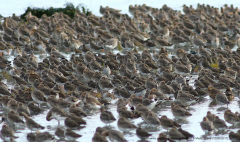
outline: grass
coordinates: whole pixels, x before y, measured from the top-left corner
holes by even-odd
[[[216,58],[211,64],[211,66],[215,68],[219,68]]]
[[[75,7],[72,3],[66,2],[68,3],[64,4],[65,8],[55,8],[51,7],[46,9],[44,8],[31,7],[27,7],[27,8],[24,14],[21,15],[20,18],[26,21],[26,17],[25,17],[30,10],[32,14],[32,15],[37,16],[35,17],[41,18],[42,15],[45,14],[48,16],[52,16],[55,12],[63,12],[63,13],[68,15],[71,19],[72,18],[74,17],[74,13],[78,10],[83,13],[87,15],[88,15],[90,11],[88,11],[90,10],[82,5],[84,4],[80,4]]]
[[[211,66],[215,68],[219,68],[218,63],[211,63]]]
[[[119,42],[117,47],[119,51],[122,50],[123,50],[120,43]]]

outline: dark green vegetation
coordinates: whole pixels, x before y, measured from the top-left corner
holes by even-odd
[[[90,11],[87,8],[82,5],[84,4],[79,4],[79,5],[75,7],[72,3],[66,2],[68,3],[64,4],[65,8],[55,8],[51,7],[47,9],[43,8],[31,7],[33,8],[29,7],[28,7],[25,12],[25,13],[20,16],[22,18],[20,19],[26,20],[26,17],[25,17],[30,10],[32,14],[32,15],[37,16],[39,18],[41,18],[42,15],[45,14],[48,16],[52,16],[55,12],[63,12],[63,13],[68,15],[71,18],[75,17],[74,16],[75,11],[78,10],[81,12],[86,14],[87,16]]]

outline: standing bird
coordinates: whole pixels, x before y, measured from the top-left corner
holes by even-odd
[[[119,129],[123,131],[130,131],[137,128],[137,127],[125,118],[123,117],[119,118],[119,119],[117,123]]]
[[[101,121],[107,124],[109,124],[115,121],[116,121],[116,119],[113,115],[112,112],[108,111],[107,111],[102,107],[101,106],[101,110],[100,119]]]
[[[108,141],[105,136],[103,136],[98,132],[96,131],[92,139],[92,142],[108,142]]]
[[[64,111],[57,107],[52,107],[54,108],[51,108],[47,114],[46,119],[48,121],[53,120],[51,119],[56,119],[58,121],[58,125],[60,125],[60,120],[66,120],[64,119],[68,116],[67,115]]]
[[[112,141],[119,142],[127,142],[125,138],[124,139],[124,135],[119,131],[115,130],[105,130],[107,131],[103,131],[102,134],[102,135],[107,136],[109,137],[110,141],[111,141],[114,142]]]
[[[205,116],[200,124],[201,127],[203,131],[207,133],[208,132],[212,132],[210,131],[214,130],[214,127],[212,122],[208,120],[207,116],[206,118]]]
[[[119,42],[117,38],[113,38],[108,40],[107,40],[104,46],[105,46],[106,49],[111,50],[112,50],[116,47],[117,47]]]
[[[213,123],[214,127],[218,130],[223,130],[227,128],[227,126],[224,120],[220,119],[217,115],[214,119]]]
[[[19,138],[14,135],[14,130],[10,127],[5,124],[3,126],[2,124],[1,134],[1,138],[5,141],[14,141],[14,139]]]
[[[42,103],[46,103],[47,101],[44,93],[41,91],[37,89],[36,88],[33,92],[32,90],[31,96],[34,101],[39,104],[39,107]]]
[[[28,116],[26,113],[22,112],[20,113],[24,116],[26,125],[31,131],[35,131],[40,130],[46,128],[40,125]]]
[[[229,101],[226,95],[222,93],[218,93],[215,98],[218,104],[219,103],[221,105],[227,104],[228,107]]]
[[[228,109],[228,110],[225,111],[224,116],[225,121],[229,123],[234,125],[235,123],[239,122],[239,118],[238,117],[235,113],[231,112],[232,111]]]
[[[67,128],[64,133],[65,136],[68,140],[73,141],[74,141],[79,138],[83,136],[79,134],[78,134],[70,129],[68,128]]]
[[[22,123],[24,123],[24,122],[17,113],[15,113],[12,109],[9,113],[8,111],[7,117],[7,121],[8,119],[9,123],[15,127],[15,124],[18,125]]]
[[[153,134],[150,134],[146,131],[143,129],[139,127],[139,128],[136,129],[136,133],[139,138],[141,139],[145,139],[151,136]]]

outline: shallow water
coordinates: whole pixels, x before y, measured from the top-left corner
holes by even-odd
[[[208,105],[212,102],[212,99],[207,96],[199,103],[190,107],[191,116],[182,121],[175,120],[182,124],[182,129],[188,131],[193,134],[195,138],[189,141],[199,141],[203,142],[207,140],[210,141],[230,141],[228,138],[228,134],[229,128],[226,133],[221,134],[217,134],[205,135],[204,131],[200,128],[200,123],[202,119],[207,113],[209,111],[223,119],[224,110],[219,110],[219,108],[223,108],[219,105],[211,106]],[[109,6],[117,9],[121,9],[123,13],[128,13],[128,6],[131,4],[142,4],[144,3],[150,6],[161,8],[164,3],[176,10],[181,10],[183,4],[189,5],[192,4],[194,8],[199,1],[194,0],[188,1],[172,1],[174,0],[165,1],[147,0],[149,1],[137,0],[133,1],[127,0],[118,0],[112,1],[108,0],[100,1],[95,0],[91,0],[84,3],[94,14],[99,15],[99,9],[100,5],[105,6]],[[66,0],[55,0],[49,1],[45,0],[37,1],[27,0],[23,1],[5,1],[1,3],[0,9],[0,13],[4,16],[10,16],[13,12],[17,15],[23,14],[27,6],[42,7],[48,7],[52,6],[57,7],[62,7]],[[110,127],[114,129],[118,130],[117,121],[114,122],[109,125],[105,125],[100,119],[100,114],[99,112],[84,118],[87,122],[87,127],[74,131],[84,136],[76,140],[83,142],[90,142],[94,134],[96,127]],[[48,131],[52,134],[54,134],[58,124],[56,120],[46,121],[46,115],[49,110],[45,110],[42,114],[32,117],[36,122],[46,127],[44,131]],[[154,109],[159,117],[166,114],[169,118],[174,119],[169,104],[163,102],[162,107],[158,107]],[[16,134],[19,138],[15,140],[18,142],[26,142],[26,136],[30,131],[27,127],[22,130],[18,130]],[[234,112],[239,111],[239,100],[236,96],[234,100],[227,106]],[[130,133],[126,133],[125,137],[129,142],[133,142],[141,140],[135,135],[135,131],[131,131]],[[167,131],[161,128],[160,127],[159,131],[149,133],[154,134],[149,138],[144,141],[157,141],[158,135],[162,132],[166,133]],[[200,3],[206,3],[215,6],[219,7],[225,4],[227,2],[223,0],[215,1],[210,1],[204,0]],[[116,106],[113,104],[117,101],[112,101],[113,105],[109,106],[111,112],[113,112],[114,116],[118,119],[118,114],[116,110]],[[143,125],[141,125],[143,121],[141,118],[130,120],[136,125],[140,125],[146,127]],[[228,0],[228,4],[234,3],[235,6],[240,5],[240,1]],[[194,75],[190,81],[192,86],[194,81],[198,77]],[[74,6],[82,2],[81,1],[68,1],[73,2]],[[240,127],[238,127],[230,130],[236,132]],[[60,126],[64,128],[64,121],[61,121]],[[64,54],[69,60],[71,54]],[[13,56],[9,56],[8,60],[13,60]],[[43,58],[38,55],[39,59],[39,63]],[[232,126],[231,125],[227,123],[228,126]],[[235,48],[232,50],[236,50],[236,46]],[[1,126],[4,124],[0,124],[0,128]]]
[[[224,120],[224,112],[227,106],[214,105],[209,106],[212,102],[212,98],[208,97],[203,98],[201,102],[190,107],[189,109],[192,116],[188,117],[183,120],[176,120],[172,114],[170,104],[172,102],[162,102],[162,106],[154,108],[153,111],[156,112],[157,116],[161,117],[162,115],[166,115],[167,117],[172,119],[181,124],[182,129],[187,131],[193,134],[195,138],[189,140],[191,141],[200,141],[204,142],[205,140],[216,142],[220,140],[229,141],[228,137],[229,129],[227,129],[225,133],[216,134],[218,133],[206,135],[200,126],[200,122],[201,122],[203,118],[207,113],[207,111],[210,111],[218,116]],[[83,119],[87,122],[86,127],[74,131],[83,136],[76,141],[86,142],[90,142],[92,138],[97,127],[104,127],[108,129],[112,129],[119,130],[117,126],[117,120],[109,125],[107,125],[100,120],[100,112],[96,111],[91,115]],[[56,120],[46,121],[46,115],[49,109],[46,109],[42,114],[36,115],[32,117],[36,122],[45,127],[44,131],[47,131],[54,135],[55,131],[58,127],[58,123]],[[153,136],[143,141],[148,142],[157,141],[158,135],[163,132],[163,133],[167,133],[166,129],[158,128],[156,132],[156,130],[152,130],[153,128],[146,127],[147,125],[143,122],[142,118],[132,119],[131,122],[138,126],[140,126],[145,129],[149,131]],[[18,130],[15,135],[19,137],[16,141],[19,142],[27,141],[26,137],[31,131],[26,127],[22,130]],[[140,140],[135,134],[135,130],[128,133],[124,133],[126,139],[130,142],[135,142]],[[239,100],[236,96],[234,100],[228,106],[233,112],[239,111]],[[114,100],[110,106],[108,106],[109,110],[114,114],[115,118],[118,118],[118,114],[116,110],[116,106],[115,104],[117,100]],[[193,86],[194,82],[198,76],[193,74],[189,84]],[[39,58],[39,63],[46,56],[44,55],[37,55]],[[240,124],[239,127],[230,129],[235,132],[240,128]],[[60,121],[60,127],[64,127],[64,121]],[[67,53],[69,54],[64,54],[67,58],[69,60],[71,54]],[[170,50],[174,55],[174,47]],[[13,60],[13,56],[9,56],[9,60]],[[232,125],[227,123],[228,127]],[[237,50],[234,47],[233,50]],[[115,50],[114,52],[120,52]],[[1,129],[2,124],[0,124]]]

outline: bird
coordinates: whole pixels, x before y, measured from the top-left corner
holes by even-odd
[[[197,136],[197,131],[187,132],[184,127],[180,128],[180,122],[189,121],[188,126],[202,128],[206,136],[213,132],[234,127],[239,120],[239,113],[234,111],[233,107],[240,95],[240,71],[239,65],[240,57],[239,12],[235,5],[225,5],[219,8],[209,5],[199,4],[195,7],[183,5],[182,10],[176,11],[165,4],[158,8],[151,7],[145,4],[139,5],[129,5],[128,10],[131,15],[125,14],[115,8],[99,6],[100,15],[86,9],[78,10],[68,3],[66,6],[67,12],[56,12],[52,15],[42,14],[37,11],[25,13],[26,22],[14,14],[8,17],[0,16],[0,56],[0,96],[2,120],[6,124],[2,124],[1,138],[5,141],[18,141],[23,129],[27,132],[20,138],[29,141],[55,141],[55,135],[62,141],[103,141],[129,141],[131,136],[126,135],[127,130],[139,137],[140,141],[151,141],[157,132],[156,141],[172,141],[184,139],[192,139],[193,135]],[[210,109],[201,119],[197,125],[193,125],[193,119],[200,109],[206,110],[206,107],[200,108],[199,106],[209,105]],[[227,132],[230,140],[239,141],[240,131]],[[91,126],[94,130],[91,137],[87,137],[83,132],[73,129],[89,129]],[[42,116],[51,124],[51,129],[45,130],[47,125],[42,124]],[[110,125],[116,124],[119,130],[108,129]],[[215,104],[227,105],[227,108],[216,108]],[[158,112],[161,107],[172,114]],[[154,132],[149,132],[148,127],[154,127]],[[213,114],[216,109],[223,112]],[[168,132],[158,131],[160,127]],[[136,126],[135,119],[140,122]],[[99,125],[107,125],[101,129]],[[20,135],[14,132],[20,130]],[[99,124],[90,122],[96,122],[101,120]],[[71,135],[74,131],[78,134]],[[63,127],[60,123],[64,122]]]
[[[178,128],[177,130],[175,127],[169,130],[169,135],[170,139],[178,139],[179,140],[187,138],[179,131],[178,132]]]
[[[1,134],[1,138],[5,141],[15,141],[13,140],[18,138],[20,137],[15,136],[14,131],[13,129],[5,124],[3,126],[2,124]]]
[[[52,135],[48,132],[40,132],[38,131],[36,135],[36,140],[39,141],[51,141],[55,139],[53,135]]]
[[[223,130],[227,128],[228,127],[225,122],[225,121],[221,119],[217,116],[216,116],[213,121],[213,123],[214,127],[218,130]]]
[[[36,134],[34,133],[28,133],[27,135],[27,139],[29,142],[36,141]]]
[[[203,119],[200,124],[201,127],[203,131],[207,133],[213,131],[214,129],[213,123],[210,121],[209,121],[207,117],[203,117]]]
[[[107,131],[103,131],[102,134],[104,136],[108,136],[111,142],[112,141],[120,141],[118,142],[122,141],[120,142],[126,142],[126,139],[125,139],[123,134],[119,131],[115,130],[105,130]]]
[[[179,127],[182,125],[180,125],[174,121],[166,117],[168,116],[164,115],[160,118],[160,120],[161,126],[165,129],[169,130],[174,127]]]
[[[215,98],[218,104],[219,103],[220,105],[227,104],[228,106],[229,102],[229,101],[226,95],[222,93],[218,93]]]
[[[144,112],[141,114],[141,116],[149,125],[156,126],[160,126],[160,124],[161,124],[159,119],[156,115],[156,114],[150,111],[146,112],[148,111]]]
[[[117,110],[120,117],[129,118],[133,118],[134,117],[134,113],[131,111],[127,110],[127,108],[123,106],[119,107],[118,106]]]
[[[124,117],[120,117],[122,118],[119,118],[117,124],[119,129],[126,132],[126,131],[130,131],[136,129],[137,127],[125,118]]]
[[[31,96],[34,101],[40,105],[40,104],[45,103],[46,103],[47,100],[46,99],[45,94],[41,91],[37,89],[36,88],[33,92],[32,90]]]
[[[93,142],[107,142],[109,141],[105,138],[107,137],[102,136],[99,132],[95,132],[95,133],[92,139]]]
[[[20,117],[17,113],[12,110],[11,111],[7,113],[7,119],[10,124],[11,125],[15,127],[16,127],[21,124],[25,123]]]
[[[51,119],[56,119],[58,121],[58,125],[60,125],[60,120],[66,120],[64,119],[68,116],[67,115],[64,111],[57,107],[54,107],[50,109],[46,116],[46,120],[49,121],[53,120]]]
[[[149,133],[145,130],[139,127],[136,129],[136,135],[141,139],[145,139],[151,136],[152,134]]]
[[[178,105],[177,105],[174,103],[171,104],[171,109],[174,116],[175,117],[181,119],[192,115],[192,114],[183,108]]]
[[[74,113],[76,116],[81,117],[86,117],[87,115],[85,111],[81,108],[76,106],[77,105],[72,104],[69,109],[69,113]]]
[[[73,113],[69,113],[69,118],[70,118],[75,121],[78,125],[82,125],[86,124],[86,122],[83,118],[79,117]]]
[[[83,136],[79,134],[78,134],[70,129],[68,128],[67,128],[64,133],[64,135],[68,140],[73,141]]]
[[[109,50],[113,50],[116,46],[117,47],[119,42],[117,38],[113,38],[108,40],[107,40],[105,44],[104,45],[105,48]]]
[[[108,124],[112,123],[112,122],[116,121],[116,119],[112,113],[113,112],[107,111],[102,107],[101,109],[100,120],[105,123]]]
[[[46,128],[40,125],[31,118],[26,114],[23,112],[20,113],[24,116],[26,125],[28,128],[29,129],[32,131],[42,130]]]
[[[65,126],[72,129],[75,128],[79,127],[79,124],[75,121],[68,117],[64,120],[64,122]]]
[[[231,124],[234,124],[239,122],[239,120],[238,116],[234,113],[231,112],[231,110],[227,109],[224,114],[224,117],[225,121]]]
[[[65,138],[64,134],[64,130],[62,130],[62,129],[58,127],[55,132],[55,135],[59,137],[60,139],[64,139]]]
[[[232,130],[229,134],[229,139],[232,141],[239,141],[240,139],[240,135],[237,131],[237,133],[234,133]]]

